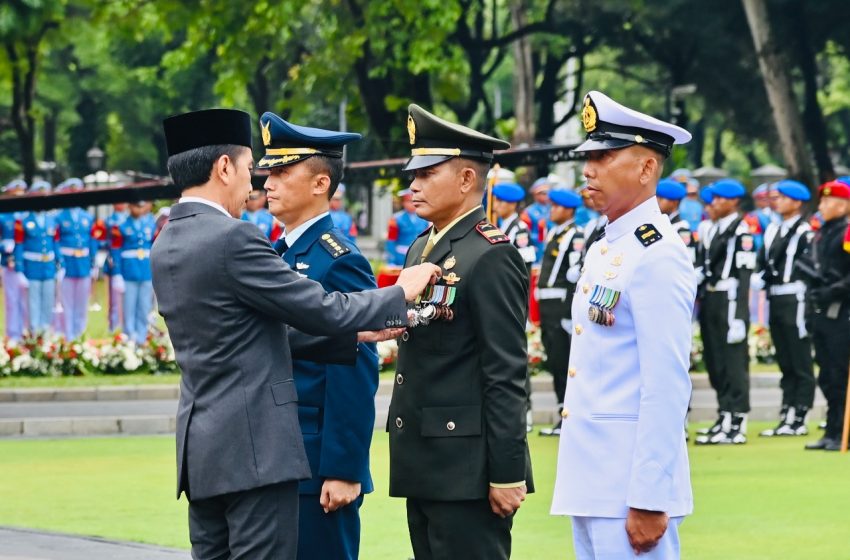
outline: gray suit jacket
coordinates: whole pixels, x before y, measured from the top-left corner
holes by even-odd
[[[258,228],[251,223],[227,217],[215,209],[202,203],[181,203],[174,206],[168,223],[158,237],[151,252],[154,289],[182,371],[181,393],[177,421],[177,496],[184,490],[190,499],[196,500],[285,481],[308,479],[311,474],[300,433],[287,324],[312,335],[327,335],[400,326],[407,321],[403,289],[396,287],[353,294],[326,293],[320,284],[301,277],[280,259]]]

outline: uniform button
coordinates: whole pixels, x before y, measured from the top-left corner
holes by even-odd
[[[575,332],[577,335],[581,335],[583,331],[583,327],[581,325],[577,324],[575,326]]]
[[[397,428],[401,429],[403,426],[403,420],[399,417],[398,416],[395,420],[395,425],[396,423]]]
[[[456,424],[452,421],[449,421],[446,426],[447,430],[452,431],[456,428]]]
[[[571,367],[568,369],[568,373],[569,377],[575,377],[577,372],[576,369],[577,368]]]
[[[565,419],[569,416],[569,410],[565,407],[564,407],[561,412],[561,417]]]
[[[582,288],[583,293],[585,293],[585,294],[589,292],[590,286],[589,284],[585,283]]]
[[[385,326],[388,327],[392,327],[393,325],[392,321],[388,320],[385,322]]]
[[[400,373],[398,373],[396,377],[396,381],[398,385],[399,385],[403,384],[404,380],[404,378],[402,374]]]
[[[607,246],[604,246],[600,247],[600,252],[603,256],[604,255],[608,252],[608,250]]]

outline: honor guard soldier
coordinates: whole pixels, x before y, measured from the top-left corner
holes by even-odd
[[[812,339],[819,370],[817,381],[827,402],[827,418],[824,436],[819,440],[806,445],[806,449],[836,451],[840,449],[845,407],[850,359],[850,228],[847,216],[850,211],[850,186],[840,181],[832,181],[821,186],[819,190],[820,197],[819,210],[824,221],[823,226],[815,233],[810,251],[810,262],[814,272],[807,275],[809,302],[811,310]]]
[[[694,270],[679,236],[659,209],[654,190],[673,145],[688,142],[692,136],[685,130],[623,106],[593,90],[585,96],[582,118],[588,139],[575,150],[587,156],[583,172],[594,207],[609,218],[603,234],[588,251],[572,304],[573,332],[568,381],[565,397],[552,515],[571,515],[576,559],[648,557],[662,559],[679,559],[678,525],[693,508],[686,443],[682,430],[691,389],[688,371],[691,337],[691,319],[696,286]]]
[[[61,258],[58,248],[58,225],[54,213],[41,211],[27,213],[15,222],[15,266],[17,271],[22,273],[19,277],[20,286],[28,288],[29,320],[30,333],[40,333],[51,328],[55,301],[56,280]],[[39,180],[34,182],[30,189],[30,193],[49,193],[52,187],[47,181]]]
[[[696,264],[696,244],[689,225],[680,215],[679,208],[681,200],[685,198],[686,192],[686,188],[679,182],[669,179],[662,179],[657,186],[656,195],[661,211],[668,216],[672,226],[678,233],[680,237],[685,244],[691,257],[692,264]]]
[[[700,320],[705,362],[712,388],[717,392],[718,418],[711,427],[699,431],[695,443],[700,444],[746,444],[747,415],[750,409],[749,388],[749,350],[748,346],[750,277],[756,265],[755,243],[750,229],[739,212],[739,202],[747,194],[742,184],[732,179],[722,179],[712,185],[711,190],[715,222],[703,243],[707,247],[699,264],[704,277]]]
[[[762,248],[758,252],[757,267],[759,271],[753,278],[752,286],[755,291],[762,288],[766,291],[770,307],[769,328],[781,373],[782,402],[779,421],[777,427],[762,431],[759,435],[765,437],[807,435],[806,417],[813,404],[816,384],[813,369],[811,338],[805,325],[806,297],[805,277],[796,264],[808,250],[812,233],[802,210],[811,197],[809,189],[803,184],[793,180],[783,180],[776,185],[771,204],[783,221],[768,223]]]
[[[386,262],[391,265],[398,266],[404,265],[406,255],[412,243],[429,225],[427,221],[417,216],[412,201],[412,193],[408,188],[398,194],[403,208],[392,216],[388,224],[386,250]]]
[[[89,310],[88,306],[91,289],[92,278],[96,276],[95,258],[100,242],[105,240],[105,227],[103,223],[96,221],[90,213],[81,208],[67,208],[60,211],[56,217],[58,224],[59,250],[61,257],[64,274],[61,281],[60,292],[64,316],[63,333],[67,340],[77,339],[85,332]],[[57,186],[56,192],[67,192],[83,189],[83,182],[77,178],[71,178]]]
[[[241,219],[252,223],[257,226],[272,243],[276,242],[279,238],[282,232],[281,227],[270,212],[266,208],[266,204],[267,200],[266,193],[262,185],[254,185],[246,203],[246,208],[242,213]]]
[[[123,321],[122,311],[123,303],[123,292],[119,291],[119,288],[123,290],[123,278],[115,282],[116,271],[112,256],[111,246],[113,241],[112,234],[129,216],[126,203],[117,203],[113,205],[113,212],[105,219],[106,239],[103,245],[107,252],[107,257],[104,264],[104,272],[107,277],[108,297],[108,325],[111,333],[122,327]]]
[[[21,273],[16,271],[15,262],[15,223],[24,216],[25,212],[0,213],[0,233],[2,233],[2,252],[0,256],[3,271],[2,276],[2,281],[4,289],[4,301],[6,336],[13,341],[19,341],[23,335],[27,317],[26,298],[20,280]],[[27,184],[22,180],[14,180],[3,187],[2,191],[5,196],[20,196],[26,192]]]
[[[303,360],[293,360],[293,370],[298,399],[298,416],[312,477],[299,484],[298,559],[305,560],[320,558],[347,560],[358,558],[360,538],[359,510],[364,496],[374,490],[369,468],[369,451],[375,420],[374,400],[378,385],[378,357],[375,344],[360,343],[355,365],[329,365]],[[268,111],[259,120],[267,153],[256,166],[271,171],[265,183],[271,213],[286,225],[286,232],[274,247],[293,271],[321,283],[326,291],[354,292],[375,289],[376,283],[369,262],[334,224],[329,214],[329,202],[337,188],[343,172],[342,152],[345,145],[361,138],[359,134],[308,128],[290,123]]]
[[[541,268],[536,289],[540,312],[540,321],[542,340],[546,354],[546,366],[552,377],[558,408],[558,420],[552,428],[541,429],[540,436],[560,436],[564,395],[567,383],[572,327],[571,307],[580,267],[579,263],[584,245],[583,233],[575,224],[575,211],[582,203],[581,196],[567,189],[553,189],[548,193],[551,202],[550,219],[553,225],[549,232],[541,264]]]
[[[345,208],[344,205],[345,199],[344,195],[346,190],[344,184],[340,184],[337,190],[331,199],[330,208],[331,208],[330,215],[335,225],[343,234],[348,240],[355,243],[358,235],[358,228],[353,218]]]
[[[153,303],[153,295],[151,277],[150,250],[152,245],[156,226],[155,221],[150,212],[152,205],[148,202],[143,201],[130,204],[130,214],[124,222],[112,229],[111,237],[112,257],[115,268],[113,283],[117,284],[116,289],[123,294],[123,332],[136,344],[144,343],[148,333],[149,316]]]
[[[522,221],[527,225],[536,254],[535,264],[539,264],[542,259],[544,246],[547,242],[549,229],[552,225],[550,218],[551,203],[548,192],[559,182],[557,176],[551,175],[537,179],[529,189],[535,201],[526,207],[521,214]]]
[[[529,271],[536,258],[536,251],[527,225],[519,217],[516,206],[525,198],[525,192],[521,186],[515,183],[500,183],[493,188],[494,212],[498,218],[497,225],[507,235],[511,243],[517,248]]]
[[[390,449],[390,496],[407,498],[407,520],[415,558],[506,560],[510,555],[513,518],[527,492],[533,490],[525,424],[527,364],[526,333],[529,280],[525,263],[504,233],[486,220],[481,203],[485,190],[485,178],[496,149],[508,149],[509,143],[444,120],[415,105],[410,105],[407,126],[413,154],[404,169],[414,175],[411,187],[416,214],[434,224],[415,241],[407,255],[406,268],[421,262],[438,263],[444,272],[437,284],[425,290],[410,313],[411,326],[399,342],[399,357],[388,421]]]
[[[593,206],[596,202],[589,196],[590,192],[587,189],[587,185],[585,184],[579,187],[578,191],[582,198],[583,206],[596,215],[583,226],[584,244],[581,253],[579,264],[583,266],[587,253],[592,245],[599,239],[604,237],[605,231],[605,227],[608,222],[607,216],[599,214]]]

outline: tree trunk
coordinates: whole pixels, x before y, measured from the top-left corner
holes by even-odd
[[[819,184],[835,179],[835,174],[829,152],[826,127],[822,111],[817,98],[818,87],[817,80],[817,65],[806,25],[805,13],[801,1],[795,1],[786,16],[792,19],[795,23],[789,27],[797,31],[797,45],[796,52],[804,80],[804,104],[803,119],[805,126],[805,131],[811,145],[818,171]]]
[[[514,56],[514,101],[516,124],[513,140],[515,145],[532,144],[535,136],[534,107],[534,71],[531,58],[531,44],[528,36],[523,36],[515,41],[513,46]],[[522,29],[526,24],[526,10],[525,2],[521,0],[515,0],[511,5],[511,19],[515,29]]]
[[[722,139],[723,127],[718,125],[714,140],[714,149],[712,165],[718,169],[722,169],[725,162],[725,155],[722,150]]]
[[[10,119],[19,144],[22,174],[24,179],[28,184],[32,183],[36,170],[34,147],[34,120],[30,112],[33,96],[34,78],[33,69],[27,67],[19,55],[16,44],[11,41],[5,41],[4,47],[10,63],[10,68],[12,75],[12,104],[10,114]]]
[[[698,121],[695,122],[691,130],[692,134],[692,140],[688,145],[688,158],[691,164],[694,169],[698,168],[702,166],[702,159],[706,137],[705,117],[701,117]]]
[[[758,61],[782,149],[783,155],[791,176],[808,185],[814,184],[814,177],[805,140],[802,121],[794,96],[787,63],[773,37],[768,15],[766,0],[742,0],[753,39]]]

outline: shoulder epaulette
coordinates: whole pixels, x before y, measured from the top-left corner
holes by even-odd
[[[509,242],[509,237],[502,232],[499,228],[483,219],[482,221],[477,224],[476,229],[490,244],[495,244]]]
[[[662,239],[662,234],[651,224],[643,224],[636,229],[634,233],[637,238],[643,246],[647,247]]]
[[[335,259],[350,252],[352,250],[345,245],[341,239],[331,232],[326,232],[320,236],[319,242],[324,249]]]

